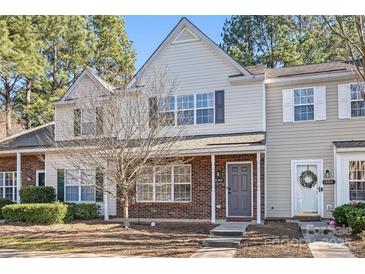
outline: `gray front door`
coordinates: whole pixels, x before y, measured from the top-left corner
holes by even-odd
[[[228,164],[228,187],[227,191],[228,197],[228,216],[232,217],[239,216],[252,216],[251,205],[251,168],[251,164]]]

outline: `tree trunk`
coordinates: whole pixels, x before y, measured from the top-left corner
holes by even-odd
[[[31,102],[31,98],[32,86],[31,81],[29,81],[27,86],[26,97],[26,105],[28,108]],[[26,129],[30,129],[31,127],[31,121],[29,113],[27,112],[25,115],[25,127]]]
[[[124,222],[124,226],[125,228],[129,228],[130,224],[129,221],[129,203],[128,194],[126,194],[125,196],[124,194],[123,205],[123,212]]]
[[[11,105],[9,96],[6,96],[5,101],[5,118],[6,136],[10,136],[11,135],[12,121],[12,107]],[[7,92],[6,92],[7,94],[9,93]]]

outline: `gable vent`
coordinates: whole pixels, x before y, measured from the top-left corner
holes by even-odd
[[[174,40],[173,43],[179,43],[186,42],[190,42],[199,40],[197,36],[189,30],[186,28],[184,28],[177,36]]]

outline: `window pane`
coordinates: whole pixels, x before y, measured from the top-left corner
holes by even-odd
[[[172,183],[171,180],[171,167],[156,167],[155,170],[155,183],[158,184],[168,184]]]
[[[177,99],[177,108],[178,110],[187,109],[193,109],[194,107],[194,95],[184,95],[182,96],[178,96]]]
[[[137,201],[153,201],[153,185],[151,184],[137,184],[136,192],[137,196]]]
[[[175,166],[174,169],[174,183],[190,183],[191,181],[191,167],[188,165],[184,166]]]
[[[178,111],[177,122],[178,125],[183,125],[194,124],[194,111],[192,110],[188,110],[190,111]]]
[[[81,184],[95,184],[95,181],[96,175],[95,171],[91,170],[82,170],[81,173]]]
[[[170,96],[167,98],[160,99],[159,106],[159,110],[160,112],[173,111],[175,110],[175,98],[174,96]]]
[[[40,172],[39,174],[38,172],[38,186],[45,186],[45,174],[44,172]]]
[[[175,184],[174,187],[174,200],[177,201],[190,201],[191,189],[191,185],[189,184]]]
[[[172,201],[172,197],[171,193],[172,189],[172,184],[159,184],[161,185],[156,184],[155,192],[156,198],[155,196],[156,201]]]
[[[79,186],[67,186],[65,187],[66,191],[66,195],[65,200],[67,201],[78,202],[79,200]]]
[[[196,97],[197,102],[196,103],[196,107],[199,108],[212,108],[214,105],[214,94],[210,92],[211,93],[205,93],[197,94]]]
[[[91,186],[82,186],[81,189],[81,201],[85,201],[94,202],[95,200],[95,188]]]
[[[365,102],[363,101],[353,101],[355,102],[351,102],[351,116],[354,117],[360,117],[365,116]]]
[[[78,186],[79,182],[80,177],[79,179],[80,173],[79,175],[79,170],[75,170],[69,169],[70,170],[66,170],[66,180],[65,184],[77,184]]]
[[[0,198],[4,198],[4,195],[3,188],[0,188]]]
[[[3,186],[4,185],[3,178],[3,172],[0,172],[0,186]],[[1,195],[0,198],[2,197]]]
[[[350,191],[350,201],[356,201],[357,200],[356,195],[356,191]]]
[[[94,122],[82,122],[81,125],[82,135],[95,135],[95,131],[96,127]]]
[[[174,126],[175,124],[175,112],[164,112],[160,113],[161,126]]]
[[[214,110],[212,109],[201,109],[203,110],[198,110],[196,111],[197,119],[197,124],[213,123],[214,121],[214,116],[213,114]]]
[[[13,187],[5,187],[5,198],[7,199],[11,199],[9,200],[14,201],[13,196]],[[16,191],[15,188],[14,190]]]
[[[15,182],[13,174],[15,173],[12,172],[6,172],[5,175],[5,186],[11,186],[15,185]]]

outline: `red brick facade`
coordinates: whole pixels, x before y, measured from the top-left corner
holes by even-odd
[[[211,156],[200,156],[192,158],[190,162],[192,169],[192,201],[188,203],[169,203],[135,202],[134,198],[132,199],[129,212],[131,218],[162,218],[185,219],[204,219],[209,220],[211,217]],[[216,155],[216,174],[220,174],[218,178],[216,175],[216,219],[226,219],[226,162],[239,162],[243,161],[252,162],[253,172],[253,210],[254,218],[256,218],[256,201],[257,177],[256,154],[243,154],[239,155]],[[261,161],[261,200],[262,218],[264,218],[264,160],[262,154]],[[120,204],[117,202],[118,217],[122,215]]]
[[[44,170],[44,155],[21,155],[21,160],[22,182],[22,186],[35,185],[36,183],[36,170]],[[12,156],[6,156],[0,157],[0,172],[9,171],[16,171],[16,155]]]

